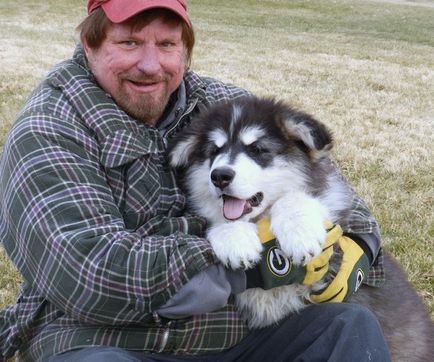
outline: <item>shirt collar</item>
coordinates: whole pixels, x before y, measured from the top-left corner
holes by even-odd
[[[158,129],[161,135],[164,135],[167,129],[171,127],[179,118],[183,113],[186,107],[187,102],[185,81],[182,81],[176,92],[175,91],[172,95],[164,113],[162,117],[157,126]]]

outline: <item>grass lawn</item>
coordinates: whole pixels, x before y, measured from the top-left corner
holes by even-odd
[[[335,139],[334,157],[353,186],[368,203],[381,224],[384,244],[400,261],[434,317],[434,36],[434,1],[354,1],[218,0],[190,0],[189,4],[191,17],[196,29],[197,41],[192,68],[200,73],[245,87],[260,95],[269,95],[289,101],[298,107],[313,114],[332,129]],[[22,0],[19,7],[13,0],[1,0],[0,7],[2,18],[2,45],[0,49],[0,149],[7,132],[29,93],[52,65],[70,56],[78,38],[74,30],[85,14],[85,0]],[[18,290],[20,278],[0,247],[0,308],[12,303]]]

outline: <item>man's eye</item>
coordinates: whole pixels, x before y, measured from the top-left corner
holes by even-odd
[[[127,40],[120,42],[120,44],[126,47],[134,47],[138,45],[137,41],[133,40]]]
[[[159,43],[160,48],[167,49],[169,49],[177,46],[177,43],[175,41],[169,40],[165,40]]]
[[[176,44],[174,43],[169,41],[165,41],[160,43],[160,47],[165,48],[170,48],[174,46]]]

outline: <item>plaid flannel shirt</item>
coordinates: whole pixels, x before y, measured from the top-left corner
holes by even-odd
[[[185,213],[185,200],[165,159],[165,146],[159,131],[129,117],[96,84],[86,64],[82,50],[79,46],[72,59],[57,66],[34,92],[10,131],[0,163],[0,240],[25,280],[16,304],[0,313],[0,346],[5,356],[10,356],[17,350],[22,361],[36,361],[73,349],[99,345],[107,345],[130,349],[183,354],[211,353],[229,348],[245,337],[248,331],[232,302],[218,311],[174,321],[160,319],[153,311],[166,302],[196,274],[217,261],[209,243],[203,238],[204,220]],[[170,132],[176,132],[188,124],[193,114],[212,102],[244,95],[244,90],[187,72],[185,79],[187,94],[187,110],[179,122]],[[353,233],[371,233],[378,227],[362,200],[354,193],[354,211],[347,224]]]

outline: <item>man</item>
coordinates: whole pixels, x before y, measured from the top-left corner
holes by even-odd
[[[9,357],[17,350],[22,361],[159,361],[192,360],[196,361],[315,360],[390,360],[378,322],[362,307],[345,303],[313,305],[275,326],[250,332],[234,307],[232,295],[245,289],[246,285],[261,287],[261,282],[248,280],[244,271],[225,270],[218,262],[208,242],[203,238],[204,224],[202,219],[184,212],[185,200],[165,160],[165,146],[174,134],[187,126],[193,116],[213,102],[245,95],[245,90],[200,77],[188,69],[195,37],[184,0],[110,0],[102,1],[88,0],[88,16],[80,26],[82,46],[78,47],[72,59],[57,66],[34,92],[9,134],[0,163],[0,237],[9,255],[22,274],[25,281],[17,303],[0,314],[0,346],[4,356]],[[354,210],[348,220],[342,220],[343,229],[355,240],[354,248],[362,247],[371,263],[377,260],[380,247],[377,225],[361,199],[354,194]],[[335,295],[340,286],[327,290],[320,301],[330,294],[341,302],[351,291]],[[350,272],[356,261],[350,261]]]

